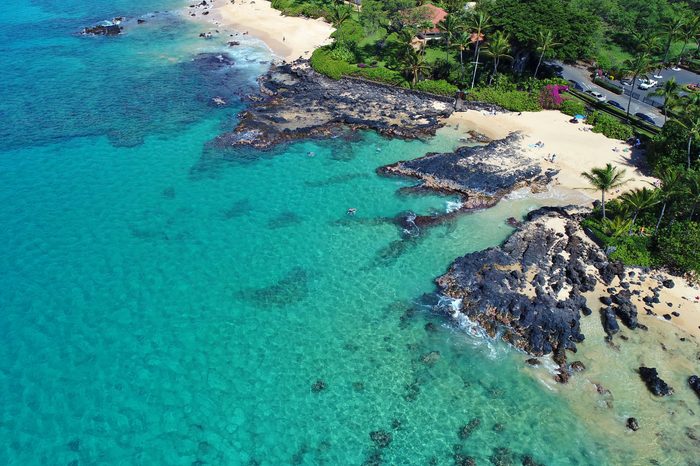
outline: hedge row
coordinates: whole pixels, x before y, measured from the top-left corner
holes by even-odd
[[[596,77],[593,81],[596,84],[606,89],[619,95],[622,95],[624,91],[623,88],[614,84],[609,81],[601,79]]]
[[[493,87],[485,87],[470,90],[467,94],[467,99],[470,100],[495,104],[507,110],[520,112],[525,111],[538,111],[542,110],[539,100],[538,94],[514,90],[503,90]]]

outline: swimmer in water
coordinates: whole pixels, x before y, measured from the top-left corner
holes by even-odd
[[[354,214],[358,211],[357,210],[356,208],[349,208],[347,211],[347,215],[356,215]]]

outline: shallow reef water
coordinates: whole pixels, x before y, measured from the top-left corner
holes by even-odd
[[[457,200],[443,196],[398,194],[413,182],[375,175],[377,166],[456,147],[456,137],[440,135],[428,141],[385,140],[372,133],[359,133],[347,140],[303,141],[262,154],[216,149],[210,142],[232,124],[245,103],[233,98],[255,89],[255,79],[271,58],[265,47],[251,38],[233,51],[228,69],[202,69],[196,58],[220,51],[224,41],[198,39],[199,27],[162,11],[183,6],[173,0],[32,1],[15,4],[0,20],[2,79],[0,106],[0,310],[0,463],[9,465],[190,464],[254,465],[423,464],[519,464],[527,457],[546,465],[619,465],[610,436],[593,428],[565,397],[551,391],[523,367],[523,354],[449,324],[431,311],[432,281],[459,255],[500,243],[512,230],[504,221],[546,203],[548,199],[523,197],[431,227],[416,239],[403,237],[394,220],[401,212],[448,212]],[[147,22],[118,37],[79,37],[80,28],[118,15],[143,16]],[[230,104],[220,108],[211,105],[210,98],[229,91]]]

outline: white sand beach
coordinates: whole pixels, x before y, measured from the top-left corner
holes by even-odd
[[[644,175],[638,170],[633,162],[629,145],[621,141],[614,140],[590,131],[591,125],[569,123],[570,117],[557,111],[489,114],[485,112],[473,111],[455,112],[447,121],[448,125],[459,125],[459,129],[474,130],[493,139],[503,138],[513,132],[519,131],[524,135],[523,146],[526,153],[539,162],[543,168],[554,168],[560,171],[554,184],[579,191],[592,199],[598,199],[599,193],[592,191],[581,176],[581,172],[610,163],[626,170],[629,181],[620,191],[609,193],[611,198],[625,190],[648,185],[656,179]],[[534,147],[537,142],[543,143],[543,147]],[[554,162],[549,161],[554,155]],[[641,158],[641,154],[633,154]]]
[[[218,27],[232,29],[242,33],[247,33],[265,42],[275,55],[287,61],[292,61],[300,58],[309,58],[314,49],[331,42],[330,35],[334,32],[334,28],[328,23],[320,19],[313,19],[283,16],[280,11],[273,9],[269,0],[208,0],[206,5],[196,2],[194,7],[186,8],[187,15],[194,19],[203,19]]]

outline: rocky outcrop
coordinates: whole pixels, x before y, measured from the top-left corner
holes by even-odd
[[[568,372],[565,349],[576,351],[576,344],[584,340],[579,324],[581,313],[589,311],[582,293],[592,291],[598,281],[609,285],[613,278],[624,272],[617,264],[609,261],[601,249],[586,237],[578,221],[584,212],[574,207],[561,208],[542,208],[529,214],[525,223],[501,246],[465,255],[454,262],[446,274],[435,280],[440,294],[451,299],[450,304],[438,307],[458,322],[465,317],[481,326],[492,338],[498,335],[515,346],[533,355],[554,354],[555,360],[560,366],[562,382],[566,380]],[[611,308],[606,314],[614,320]]]
[[[640,376],[645,383],[650,392],[651,392],[656,396],[668,396],[673,394],[674,390],[663,380],[659,377],[656,369],[642,366],[639,369]]]
[[[109,21],[104,21],[94,26],[90,27],[85,27],[81,32],[82,35],[94,35],[115,36],[121,34],[123,30],[121,24],[124,20],[124,17],[116,17]]]
[[[697,375],[693,375],[688,378],[688,383],[691,388],[696,394],[700,399],[700,379]]]
[[[452,99],[353,78],[330,79],[312,70],[306,60],[300,60],[294,63],[273,66],[268,73],[259,79],[260,89],[265,98],[258,102],[254,102],[248,110],[240,114],[240,122],[234,130],[217,138],[217,143],[222,146],[248,145],[260,149],[267,149],[277,144],[303,138],[330,136],[337,134],[345,127],[375,130],[386,136],[408,138],[417,138],[434,134],[442,124],[442,120],[454,112]]]
[[[412,177],[421,180],[421,187],[462,196],[464,200],[463,209],[484,208],[490,207],[497,203],[503,196],[516,189],[526,186],[532,187],[535,191],[544,189],[557,172],[553,170],[544,172],[536,161],[524,154],[522,148],[522,135],[515,133],[504,139],[494,141],[484,146],[460,147],[455,152],[445,153],[430,153],[423,157],[408,161],[403,161],[377,169],[380,174]]]

